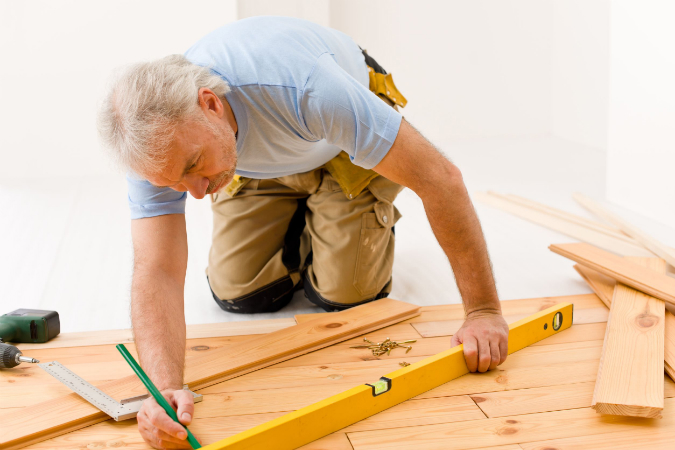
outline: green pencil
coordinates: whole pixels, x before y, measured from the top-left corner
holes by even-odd
[[[176,413],[165,398],[152,382],[150,379],[123,344],[119,344],[115,346],[143,383],[147,389],[157,402],[175,422],[180,423]],[[187,427],[185,427],[188,437],[188,441],[194,450],[202,447],[197,440]]]

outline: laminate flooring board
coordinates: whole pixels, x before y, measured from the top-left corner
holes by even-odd
[[[194,390],[198,389],[313,351],[416,315],[418,307],[391,299],[383,299],[333,314],[329,320],[319,319],[253,338],[242,343],[202,355],[192,356],[186,360],[185,382]],[[0,417],[0,447],[17,448],[87,426],[104,420],[108,417],[75,394],[69,395],[25,408],[21,412]],[[118,400],[146,392],[136,376],[130,376],[99,386],[102,390]]]
[[[399,449],[434,450],[438,449],[453,450],[487,447],[491,446],[520,444],[537,441],[594,435],[602,435],[633,430],[639,427],[647,427],[654,432],[672,431],[675,421],[672,413],[661,420],[632,418],[623,416],[604,416],[596,414],[591,408],[582,408],[569,410],[511,416],[507,417],[481,420],[401,428],[390,430],[381,430],[347,433],[355,450],[380,450]],[[674,399],[667,399],[667,405],[675,407]]]
[[[629,429],[602,434],[581,436],[525,443],[519,444],[523,450],[628,450],[644,449],[655,450],[672,450],[675,439],[675,429],[664,429],[642,424],[637,424]]]
[[[505,363],[494,370],[489,372],[468,374],[420,395],[415,398],[432,398],[462,395],[467,395],[548,386],[553,386],[576,383],[595,381],[602,344],[601,341],[589,346],[566,344],[536,347],[529,347],[509,356]],[[523,352],[537,348],[541,352]]]
[[[422,425],[484,419],[486,416],[469,396],[455,396],[439,398],[419,399],[409,400],[347,427],[341,430],[346,433],[356,431],[379,430]]]
[[[208,387],[200,391],[204,394],[238,392],[264,389],[280,389],[304,386],[342,385],[350,387],[376,380],[383,375],[401,367],[398,363],[405,362],[412,363],[422,359],[427,356],[408,356],[391,357],[380,359],[342,363],[326,363],[319,365],[281,367],[273,366],[263,369],[220,383]]]
[[[543,297],[527,299],[501,300],[502,314],[506,316],[525,315],[533,314],[551,307],[561,302],[573,303],[575,312],[581,309],[589,309],[603,307],[603,303],[599,300],[595,294],[579,294],[575,295],[554,297]],[[462,305],[442,305],[440,306],[421,307],[420,315],[401,323],[409,323],[414,324],[433,321],[464,320],[464,310]]]
[[[422,337],[427,337],[452,336],[457,332],[464,322],[463,318],[453,320],[421,322],[412,324]],[[606,322],[608,317],[609,313],[606,307],[601,307],[582,309],[575,309],[573,321],[574,325],[598,323]],[[533,313],[526,313],[524,314],[504,315],[504,319],[509,323],[519,320],[532,314]]]
[[[593,399],[592,407],[600,413],[654,418],[661,417],[664,395],[663,372],[665,305],[662,301],[617,282],[614,291]],[[630,261],[660,273],[666,273],[666,264],[664,260],[657,258],[631,259]]]
[[[215,323],[187,325],[186,330],[187,339],[191,339],[262,334],[273,332],[296,324],[293,318],[280,318],[255,321]],[[128,343],[133,342],[132,333],[128,328],[123,330],[112,330],[92,332],[82,332],[64,333],[49,341],[41,344],[23,343],[16,344],[17,347],[27,354],[31,351],[53,348],[60,348],[90,346],[111,344]]]
[[[595,381],[589,382],[566,384],[514,390],[475,394],[470,396],[486,415],[491,418],[571,409],[591,407]],[[669,378],[665,378],[665,398],[675,397],[675,384]]]
[[[344,432],[337,432],[300,447],[296,450],[354,450],[347,436]]]
[[[481,202],[503,210],[529,221],[566,235],[583,242],[589,243],[609,251],[626,256],[652,256],[654,255],[636,242],[628,242],[623,238],[618,238],[581,224],[575,221],[570,221],[541,210],[532,208],[516,202],[483,192],[476,192],[473,197]]]
[[[670,277],[665,274],[661,274],[591,245],[583,243],[575,244],[554,244],[549,247],[552,251],[576,262],[599,272],[631,287],[675,305],[675,278]]]
[[[591,199],[579,193],[574,193],[573,197],[576,201],[588,210],[611,223],[654,254],[665,260],[671,266],[675,267],[675,252],[645,232]]]

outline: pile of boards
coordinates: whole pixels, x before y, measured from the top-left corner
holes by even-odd
[[[488,192],[475,194],[476,199],[509,212],[525,219],[570,236],[584,243],[555,244],[548,247],[554,252],[576,262],[575,269],[610,310],[592,403],[592,407],[599,413],[651,418],[660,418],[664,405],[664,370],[675,381],[675,308],[675,279],[666,273],[675,266],[675,251],[645,233],[585,196],[578,194],[573,195],[580,204],[616,227],[609,226],[516,196]]]

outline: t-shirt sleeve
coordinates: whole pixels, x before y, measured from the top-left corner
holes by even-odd
[[[324,53],[318,60],[304,87],[301,104],[302,118],[309,132],[318,139],[323,139],[348,153],[353,163],[367,169],[371,169],[381,161],[390,149],[398,133],[402,118],[401,114],[391,107],[342,69],[329,53]]]
[[[128,188],[128,199],[131,215],[131,220],[170,214],[184,214],[187,192],[179,192],[169,188],[159,188],[154,186],[147,181],[139,178],[130,173],[126,176]]]

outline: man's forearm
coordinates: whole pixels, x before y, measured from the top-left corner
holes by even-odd
[[[183,374],[186,339],[183,296],[184,284],[160,270],[136,266],[134,272],[132,291],[131,314],[135,342],[141,365],[159,389],[180,389],[183,384]]]
[[[501,312],[499,301],[485,241],[478,218],[471,202],[459,170],[450,163],[446,162],[447,173],[442,186],[435,186],[434,192],[422,197],[426,212],[435,235],[450,261],[467,315],[480,311]]]

